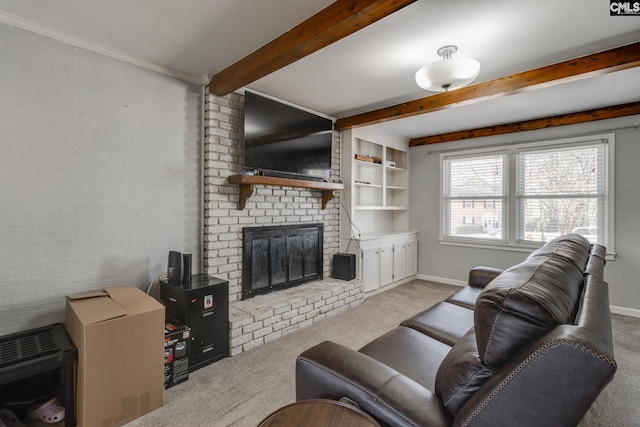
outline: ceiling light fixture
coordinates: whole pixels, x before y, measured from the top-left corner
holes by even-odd
[[[480,64],[477,60],[469,58],[452,58],[452,56],[457,50],[457,46],[449,45],[440,48],[436,53],[444,59],[424,65],[417,71],[415,76],[417,84],[424,90],[435,92],[444,92],[466,86],[476,79],[480,70]]]

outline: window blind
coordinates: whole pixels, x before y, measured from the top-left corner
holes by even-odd
[[[492,155],[447,158],[444,162],[444,236],[449,238],[498,239],[503,239],[502,226],[505,222],[506,206],[506,191],[505,176],[507,157],[506,153],[490,154]]]
[[[521,151],[517,153],[517,213],[517,235],[519,240],[536,241],[547,241],[551,236],[574,232],[579,232],[595,243],[603,229],[606,218],[606,145],[602,140],[598,140],[565,147],[546,147],[542,149]]]

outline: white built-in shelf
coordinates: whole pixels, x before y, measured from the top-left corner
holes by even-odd
[[[354,160],[354,163],[359,166],[375,168],[381,168],[382,166],[382,164],[378,163],[365,161],[359,160]]]
[[[378,231],[374,232],[370,231],[366,232],[358,233],[356,237],[360,240],[366,240],[386,238],[400,237],[405,236],[414,235],[419,232],[416,230],[397,231],[391,230],[386,230],[384,231]]]
[[[368,206],[362,205],[356,205],[355,207],[354,205],[354,210],[382,210],[386,208],[382,206],[366,205]]]
[[[380,206],[374,205],[370,206],[360,205],[356,205],[355,207],[354,205],[354,210],[363,211],[368,211],[366,210],[373,211],[406,211],[407,209],[406,207],[402,206]]]
[[[382,185],[380,184],[375,184],[360,182],[354,182],[354,185],[358,186],[376,188],[382,188]]]
[[[341,177],[346,183],[344,197],[340,200],[345,202],[345,209],[341,211],[340,237],[348,240],[357,237],[360,233],[354,233],[354,229],[365,231],[383,228],[400,231],[407,230],[409,225],[408,212],[409,200],[409,176],[408,139],[382,130],[372,125],[348,130],[342,133],[343,146],[341,151],[342,161]]]
[[[407,170],[403,168],[396,167],[390,166],[386,166],[386,169],[392,172],[406,172]]]

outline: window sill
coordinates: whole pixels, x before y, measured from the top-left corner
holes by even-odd
[[[446,246],[454,246],[472,248],[477,249],[494,250],[514,252],[530,253],[543,245],[543,242],[539,245],[532,244],[512,245],[497,243],[480,242],[445,240],[447,239],[439,239],[439,244]],[[606,251],[605,259],[608,261],[615,261],[618,253]]]

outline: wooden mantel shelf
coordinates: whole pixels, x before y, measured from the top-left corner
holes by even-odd
[[[276,186],[285,187],[306,188],[320,190],[322,191],[322,209],[325,209],[328,202],[333,199],[335,190],[344,190],[344,184],[340,183],[295,179],[250,175],[232,175],[227,179],[230,183],[239,185],[239,190],[238,210],[244,209],[248,198],[253,194],[254,189],[254,185]]]

